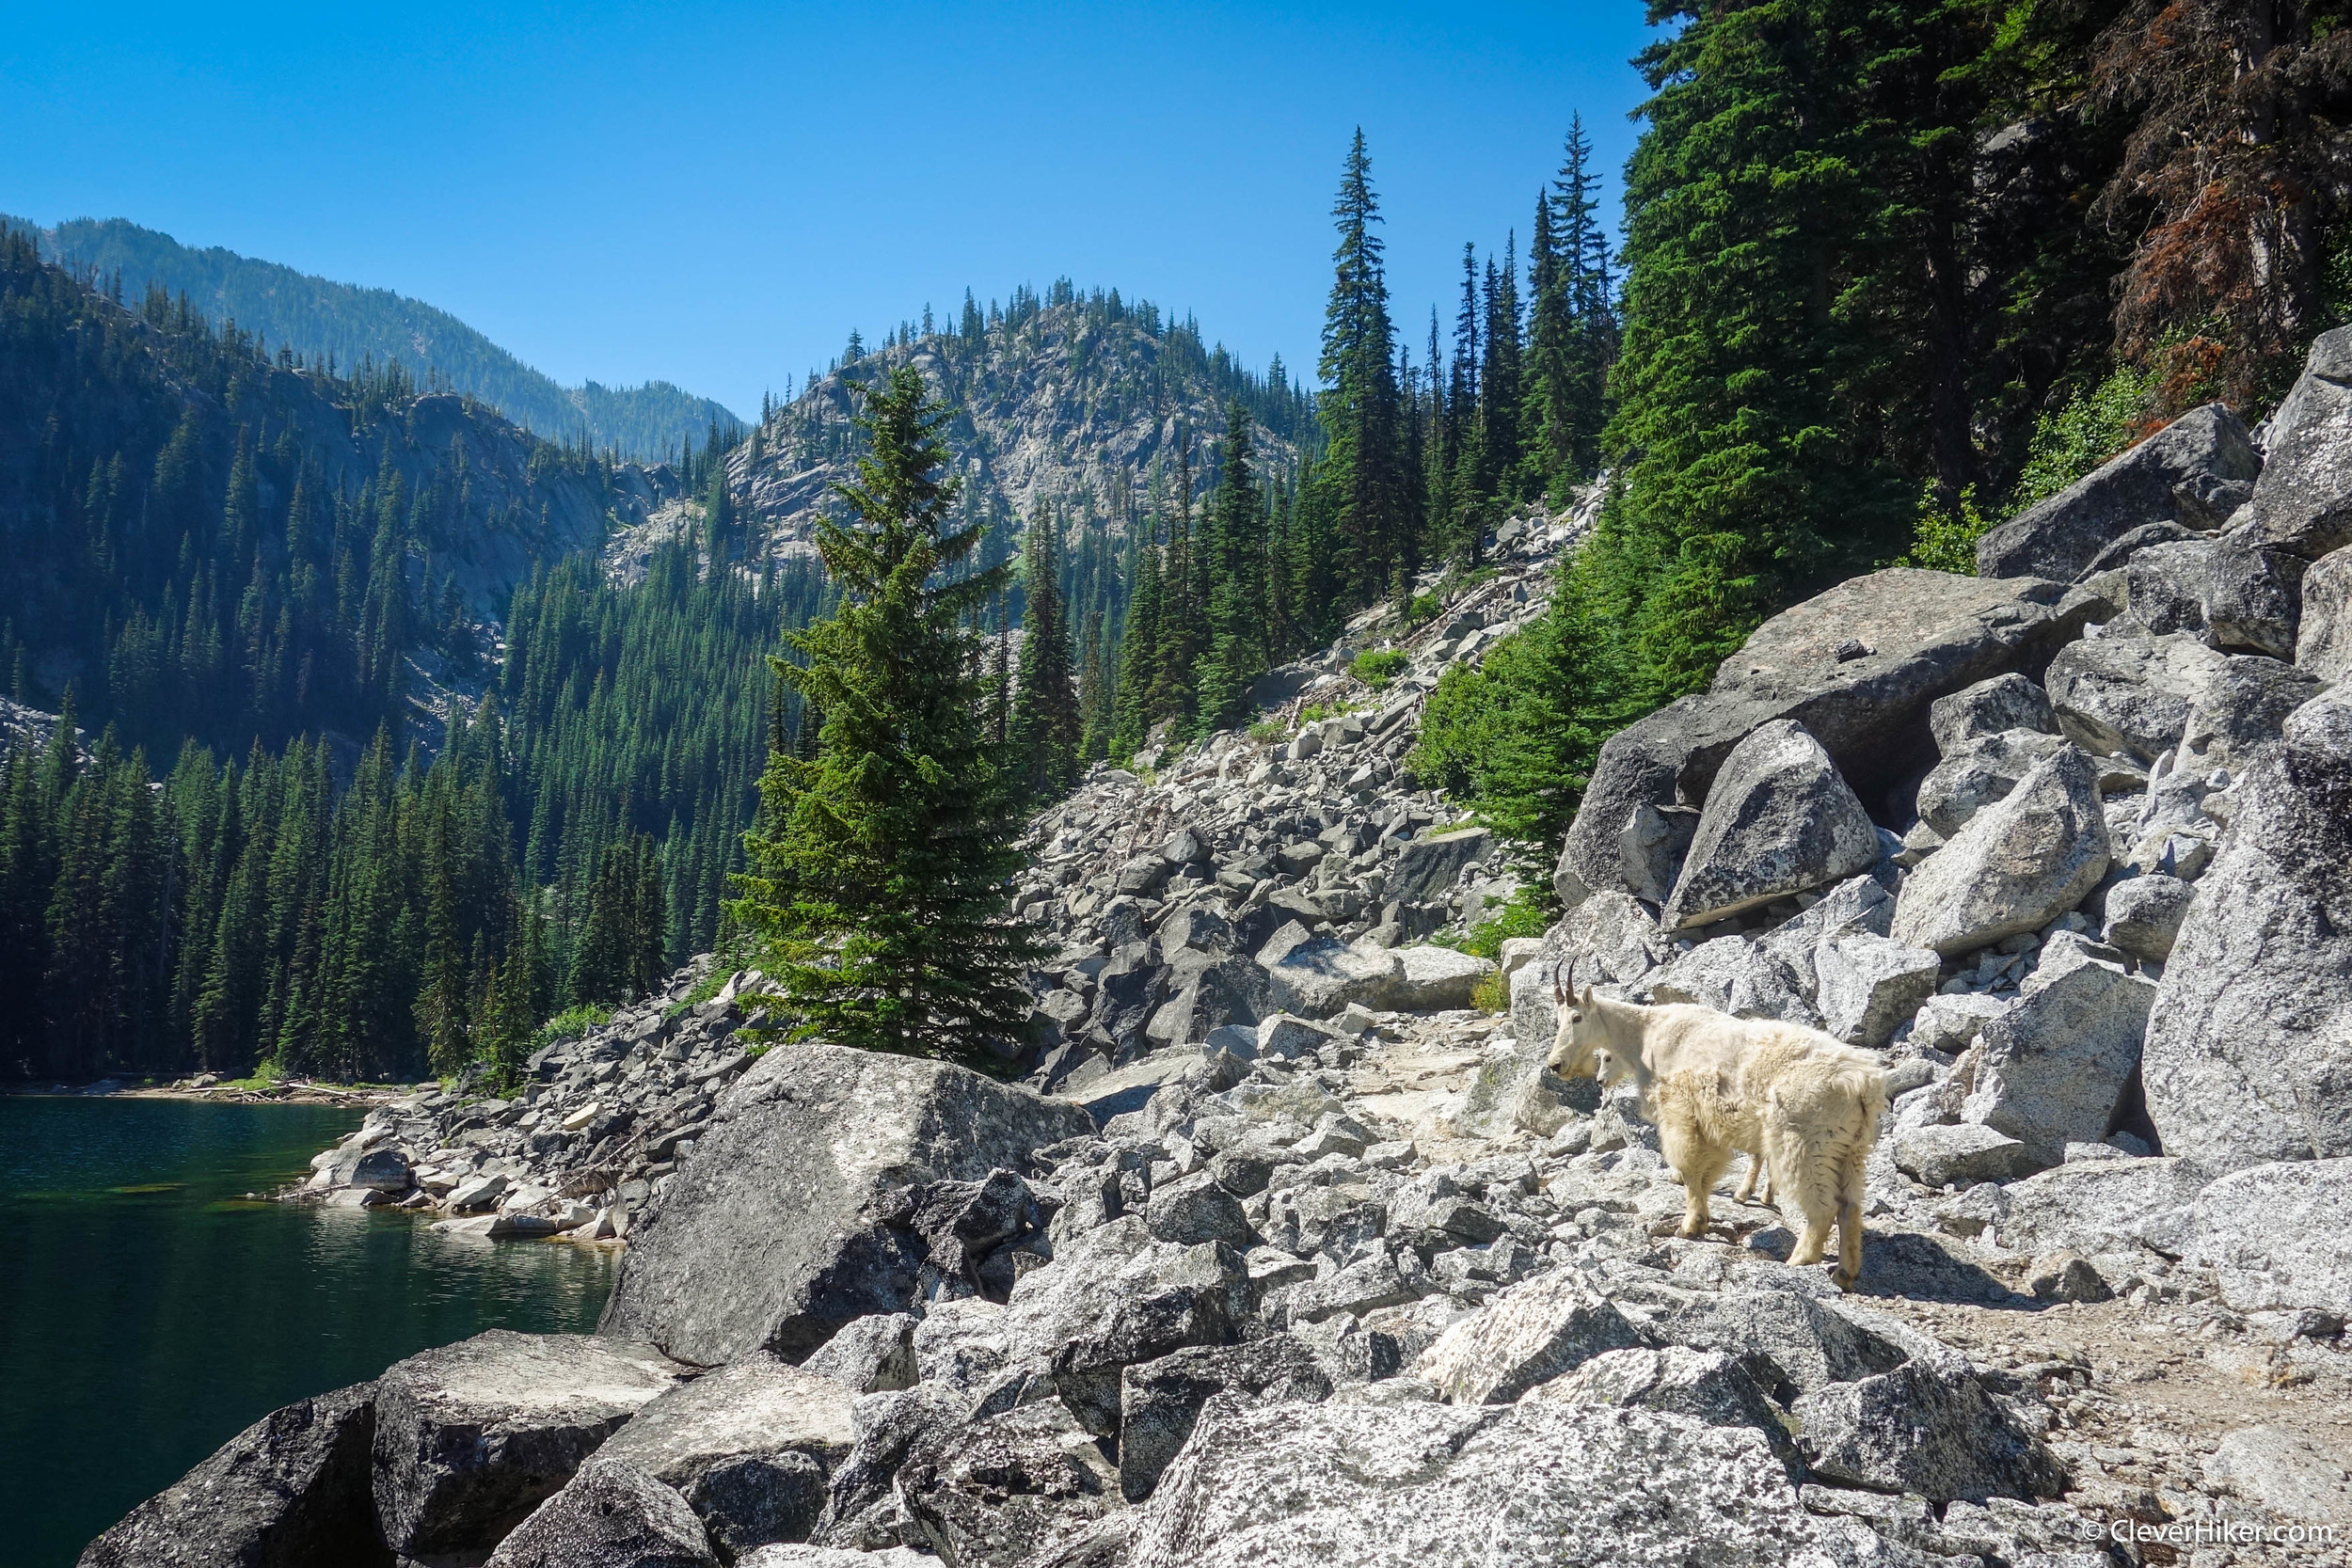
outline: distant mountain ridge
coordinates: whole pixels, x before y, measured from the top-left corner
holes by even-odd
[[[216,246],[198,249],[123,219],[75,219],[46,229],[24,219],[0,215],[0,223],[32,231],[44,257],[108,277],[119,272],[126,293],[135,297],[151,279],[174,296],[183,293],[215,325],[229,319],[275,348],[283,343],[311,360],[332,358],[342,369],[396,359],[421,381],[432,371],[453,390],[470,394],[540,435],[562,440],[586,434],[598,450],[617,449],[622,457],[659,461],[690,438],[699,447],[707,441],[710,427],[745,423],[723,404],[658,380],[634,388],[610,388],[592,381],[566,388],[444,310],[389,290],[337,282]]]
[[[954,414],[940,433],[966,519],[989,524],[979,563],[1009,560],[1037,508],[1049,507],[1060,531],[1063,579],[1079,626],[1095,610],[1120,621],[1137,540],[1179,505],[1178,489],[1195,508],[1216,482],[1216,448],[1231,404],[1238,400],[1251,420],[1255,467],[1274,491],[1286,494],[1320,444],[1311,400],[1276,358],[1262,374],[1244,369],[1223,346],[1206,343],[1196,322],[1102,289],[1081,292],[1063,278],[1041,293],[1020,286],[1004,306],[965,304],[962,320],[922,334],[898,335],[836,365],[761,419],[725,456],[729,492],[748,561],[815,561],[815,524],[837,507],[834,486],[850,480],[865,441],[853,423],[855,393],[900,366],[913,366]],[[624,581],[637,578],[653,550],[701,521],[702,507],[685,502],[617,530],[606,546],[607,562]]]

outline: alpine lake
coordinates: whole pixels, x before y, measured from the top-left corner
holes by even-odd
[[[401,1357],[496,1326],[544,1333],[592,1329],[617,1274],[618,1255],[606,1247],[451,1238],[408,1212],[330,1209],[257,1199],[307,1174],[310,1157],[358,1125],[361,1112],[336,1106],[215,1103],[153,1097],[0,1095],[0,1208],[10,1232],[0,1269],[0,1566],[66,1568],[97,1534],[262,1416],[296,1399],[372,1378]]]

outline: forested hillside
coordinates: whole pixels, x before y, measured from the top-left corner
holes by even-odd
[[[1410,627],[1477,573],[1491,531],[1601,476],[1598,526],[1534,626],[1448,673],[1430,700],[1416,767],[1510,837],[1556,845],[1600,743],[1631,718],[1692,689],[1766,616],[1853,572],[1898,559],[1967,572],[1982,530],[2209,399],[2260,419],[2312,338],[2352,309],[2346,213],[2352,44],[2342,0],[2249,8],[2209,0],[1987,7],[1801,0],[1788,5],[1656,8],[1669,34],[1637,62],[1654,89],[1627,177],[1622,250],[1612,252],[1587,144],[1571,123],[1556,177],[1465,249],[1461,293],[1418,340],[1390,296],[1373,157],[1359,134],[1342,163],[1331,290],[1311,393],[1277,363],[1259,377],[1152,306],[1064,284],[850,343],[837,362],[747,429],[707,426],[649,470],[526,436],[460,393],[419,393],[396,364],[342,376],[155,290],[128,307],[12,239],[0,247],[0,668],[16,701],[73,711],[90,738],[9,756],[0,875],[9,1069],[76,1075],[124,1066],[408,1072],[515,1051],[549,1010],[641,992],[661,968],[715,941],[763,757],[812,736],[761,661],[830,603],[811,531],[864,448],[851,418],[866,389],[904,367],[956,413],[942,429],[958,527],[987,524],[961,573],[1019,562],[968,629],[1000,632],[979,688],[1004,777],[1047,800],[1094,760],[1248,720],[1252,682],[1386,598]]]
[[[2352,317],[2352,38],[2344,4],[2163,0],[2004,7],[1802,0],[1794,5],[1653,5],[1671,34],[1636,61],[1654,91],[1627,176],[1618,342],[1600,451],[1611,478],[1597,542],[1580,553],[1547,625],[1438,695],[1428,734],[1464,803],[1514,812],[1554,841],[1600,739],[1631,717],[1697,688],[1763,619],[1848,576],[1896,560],[1973,573],[1976,536],[2206,401],[2225,400],[2254,423],[2283,393],[2312,337]],[[1580,741],[1510,760],[1494,738],[1531,719]]]
[[[25,236],[0,240],[0,658],[13,701],[69,715],[86,738],[16,747],[0,769],[0,1060],[9,1071],[83,1078],[103,1070],[274,1069],[381,1077],[452,1067],[476,1052],[516,1049],[551,1009],[638,992],[678,954],[708,942],[772,722],[765,655],[823,599],[805,569],[709,576],[682,549],[660,551],[643,586],[610,587],[593,564],[608,528],[673,498],[677,479],[533,438],[456,394],[418,395],[397,369],[344,379],[207,323],[156,290],[130,309],[39,258]]]
[[[593,448],[644,461],[667,459],[691,440],[707,443],[709,430],[741,423],[724,405],[660,381],[628,388],[590,382],[565,388],[448,312],[385,289],[339,283],[216,246],[195,248],[125,220],[81,218],[34,231],[44,255],[140,294],[151,282],[171,296],[183,295],[215,326],[231,322],[273,349],[287,345],[312,363],[356,372],[365,364],[400,364],[413,380],[473,396],[497,407],[510,419],[557,441],[584,437]],[[14,227],[34,230],[24,219],[5,219]]]

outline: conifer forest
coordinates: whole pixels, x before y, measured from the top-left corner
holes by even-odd
[[[2192,406],[2221,399],[2255,420],[2285,393],[2313,335],[2352,319],[2352,35],[2344,0],[2240,8],[2221,0],[1772,0],[1654,4],[1638,139],[1613,212],[1583,122],[1564,103],[1556,175],[1462,243],[1458,292],[1437,302],[1391,294],[1378,153],[1364,133],[1334,133],[1329,294],[1313,367],[1246,370],[1193,319],[1066,278],[859,339],[743,421],[684,393],[596,436],[536,425],[435,366],[244,323],[136,271],[152,245],[77,261],[21,225],[0,230],[0,1075],[64,1081],[197,1071],[379,1081],[514,1070],[549,1028],[644,996],[691,955],[765,942],[771,976],[808,990],[882,915],[850,896],[863,845],[932,784],[878,782],[884,731],[918,721],[963,796],[930,870],[894,862],[905,911],[990,950],[940,1007],[823,1012],[833,1030],[929,1052],[949,1020],[1025,1012],[1005,987],[1035,952],[1002,922],[1022,820],[1104,762],[1253,721],[1253,687],[1381,600],[1425,618],[1427,574],[1474,580],[1496,529],[1532,510],[1598,509],[1540,621],[1432,693],[1413,768],[1530,852],[1557,847],[1601,742],[1634,718],[1699,688],[1763,619],[1848,576],[1897,562],[1968,570],[1975,536]],[[926,638],[927,684],[885,712],[858,645]]]

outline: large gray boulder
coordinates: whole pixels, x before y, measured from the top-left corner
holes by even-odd
[[[1977,684],[1930,705],[1930,730],[1940,753],[1947,756],[1980,738],[2018,730],[2057,735],[2058,725],[2045,691],[2026,676],[2012,672]]]
[[[303,1400],[276,1411],[241,1432],[178,1481],[140,1504],[85,1548],[78,1568],[304,1568],[328,1562],[370,1568],[391,1563],[377,1530],[370,1487],[370,1455],[374,1425],[373,1384],[364,1384]]]
[[[1086,1111],[952,1065],[823,1045],[786,1044],[770,1049],[723,1097],[693,1160],[679,1170],[631,1243],[598,1332],[648,1340],[683,1362],[721,1366],[764,1347],[788,1355],[815,1349],[843,1324],[863,1315],[908,1310],[915,1302],[925,1250],[911,1225],[917,1187],[937,1180],[981,1181],[996,1168],[1025,1169],[1035,1148],[1095,1131]]]
[[[1141,1218],[1130,1215],[1104,1225],[1057,1248],[1056,1267],[1030,1272],[1015,1286],[1003,1325],[1011,1376],[1049,1385],[1099,1436],[1117,1432],[1123,1368],[1157,1358],[1187,1346],[1227,1344],[1238,1338],[1253,1305],[1244,1256],[1223,1243],[1177,1243],[1153,1240]]]
[[[1799,1444],[1814,1470],[1831,1480],[1890,1492],[1918,1493],[1938,1503],[1962,1499],[1979,1502],[1994,1495],[2031,1498],[2056,1496],[2064,1488],[2064,1470],[2037,1435],[1994,1399],[1957,1354],[1911,1360],[1890,1371],[1818,1389],[1796,1400],[1790,1410],[1800,1424]]]
[[[2177,742],[2193,708],[2231,661],[2231,657],[2210,648],[2193,635],[2177,633],[2159,637],[2102,637],[2083,640],[2065,648],[2052,660],[2047,676],[2048,689],[2065,736],[2096,755],[2123,753],[2147,763]]]
[[[2312,561],[2352,543],[2352,467],[2344,459],[2352,448],[2352,329],[2340,328],[2314,339],[2302,373],[2271,419],[2265,467],[2251,495],[2252,522],[2264,542]]]
[[[1087,1430],[1058,1399],[1047,1399],[961,1427],[936,1427],[914,1442],[898,1471],[895,1487],[906,1509],[941,1560],[959,1568],[1018,1568],[1069,1542],[1096,1519],[1123,1506],[1118,1477]]]
[[[1204,1041],[1211,1030],[1231,1022],[1253,1026],[1271,1009],[1266,971],[1247,956],[1217,954],[1188,948],[1180,950],[1170,965],[1166,984],[1170,995],[1154,1011],[1146,1027],[1146,1037],[1157,1044],[1179,1044]]]
[[[969,1424],[972,1402],[968,1393],[938,1383],[920,1383],[910,1388],[864,1396],[854,1404],[855,1445],[850,1455],[834,1473],[828,1502],[814,1540],[823,1547],[878,1551],[897,1545],[906,1534],[919,1539],[919,1529],[903,1514],[893,1488],[898,1470],[917,1443]]]
[[[2242,422],[2224,404],[2211,404],[2191,411],[2074,484],[1988,531],[1978,543],[1978,571],[1983,578],[2036,578],[2073,581],[2106,546],[2136,527],[2166,519],[2203,531],[2217,529],[2252,493],[2264,464]]]
[[[1795,1455],[1785,1423],[1756,1380],[1741,1361],[1724,1353],[1669,1346],[1661,1348],[1633,1348],[1601,1353],[1567,1373],[1531,1391],[1524,1399],[1533,1403],[1555,1402],[1640,1408],[1688,1417],[1708,1426],[1745,1428],[1762,1433],[1785,1464]]]
[[[641,1408],[676,1385],[686,1370],[647,1346],[619,1338],[492,1331],[397,1362],[377,1382],[372,1487],[383,1538],[398,1556],[416,1559],[486,1553],[570,1480],[579,1465]]]
[[[1895,904],[1893,893],[1872,876],[1853,878],[1826,892],[1807,909],[1758,938],[1758,946],[1788,966],[1806,996],[1816,995],[1819,978],[1815,954],[1828,942],[1853,935],[1888,936]]]
[[[1739,936],[1724,936],[1706,942],[1646,974],[1628,991],[1631,998],[1652,1004],[1688,1003],[1739,1017],[1776,1019],[1817,1027],[1820,1021],[1793,967],[1759,942]]]
[[[716,1568],[701,1521],[679,1494],[634,1465],[598,1455],[588,1460],[569,1482],[530,1514],[491,1554],[485,1568]]]
[[[1240,1406],[1215,1399],[1143,1513],[1127,1568],[1565,1568],[1606,1560],[1618,1568],[1683,1568],[1698,1560],[1724,1568],[1881,1563],[1885,1550],[1860,1523],[1808,1514],[1762,1433],[1645,1409],[1532,1401],[1502,1408],[1418,1403]]]
[[[2224,1301],[2240,1311],[2312,1308],[2342,1314],[2352,1301],[2352,1157],[2271,1163],[2249,1167],[2217,1180],[2199,1193],[2189,1218],[2185,1263],[2213,1270]]]
[[[1440,901],[1466,867],[1486,861],[1495,843],[1489,830],[1473,827],[1420,838],[1406,845],[1387,875],[1382,897],[1406,904],[1426,904]]]
[[[2167,1151],[2190,1157],[2219,1172],[2277,1160],[2352,1155],[2352,701],[2331,695],[2300,708],[2284,725],[2283,743],[2261,755],[2231,792],[2233,806],[2219,849],[2179,931],[2149,1021],[2143,1067],[2148,1110]]]
[[[1942,970],[1941,958],[1932,951],[1866,932],[1836,937],[1814,950],[1818,1005],[1824,1030],[1848,1043],[1880,1050],[1887,1045],[1899,1027],[1910,1021],[1937,989]]]
[[[1451,1325],[1419,1358],[1413,1373],[1456,1404],[1509,1404],[1532,1387],[1565,1372],[1604,1351],[1634,1347],[1646,1342],[1646,1337],[1579,1271],[1563,1267],[1502,1291],[1478,1311]]]
[[[1777,721],[1760,726],[1731,751],[1713,781],[1678,879],[1661,913],[1669,930],[1705,926],[1778,899],[1843,880],[1871,867],[1881,855],[1876,829],[1862,804],[1818,742],[1797,721]]]
[[[822,1348],[802,1364],[804,1370],[862,1394],[910,1387],[917,1378],[912,1340],[917,1323],[911,1313],[871,1314],[846,1324]]]
[[[2296,666],[2323,681],[2337,686],[2352,679],[2352,545],[2344,546],[2321,558],[2306,574],[2302,582],[2303,610],[2294,657]]]
[[[2178,1258],[2189,1244],[2191,1204],[2211,1178],[2178,1157],[2152,1157],[2080,1162],[2051,1168],[2003,1188],[1999,1237],[2010,1247],[2040,1252],[2069,1250],[2086,1255],[2142,1248]]]
[[[1597,891],[1627,891],[1620,836],[1638,807],[1689,805],[1703,801],[1724,759],[1749,733],[1777,719],[1794,720],[1821,745],[1848,782],[1866,800],[1926,768],[1933,755],[1926,720],[1932,702],[2011,671],[2037,676],[2058,648],[2075,636],[2100,602],[2056,581],[1967,578],[1906,568],[1892,568],[1849,580],[1772,618],[1720,667],[1708,692],[1680,699],[1623,730],[1604,746],[1554,872],[1555,892],[1571,908]]]
[[[2149,1011],[2157,990],[2153,983],[2106,963],[2084,960],[2050,979],[2038,973],[2026,986],[2021,1003],[1984,1026],[1975,1084],[1962,1109],[1963,1120],[1991,1128],[2025,1143],[2042,1167],[2060,1163],[2068,1142],[2100,1142],[2114,1129],[2138,1071]]]
[[[1343,942],[1335,938],[1311,936],[1293,925],[1272,938],[1256,960],[1265,970],[1270,1008],[1310,1018],[1324,1018],[1342,1011],[1351,1003],[1375,1009],[1387,1007],[1403,982],[1404,963],[1394,951]]]
[[[2264,1424],[2235,1429],[2223,1436],[2201,1468],[2206,1485],[2228,1491],[2268,1513],[2278,1521],[2331,1521],[2352,1518],[2352,1492],[2337,1450],[2329,1444],[2286,1426]]]
[[[806,1539],[826,1500],[828,1475],[850,1454],[853,1442],[853,1389],[760,1353],[661,1394],[643,1407],[599,1451],[599,1457],[625,1461],[684,1495],[722,1544],[738,1553],[768,1542]]]
[[[1494,961],[1452,948],[1428,944],[1411,944],[1392,950],[1398,963],[1393,984],[1384,1000],[1388,1008],[1421,1013],[1470,1006],[1476,987],[1498,968]]]
[[[2042,927],[2071,910],[2097,885],[2110,863],[2110,843],[2092,762],[2082,752],[2070,747],[2031,768],[2010,795],[1977,813],[1952,840],[1912,872],[1899,896],[1890,932],[1895,940],[1952,958]]]
[[[1972,1123],[1901,1128],[1890,1138],[1890,1156],[1896,1167],[1930,1187],[1967,1186],[1979,1181],[2002,1181],[2024,1176],[2053,1162],[2039,1158],[2024,1142],[1992,1127]]]
[[[1937,833],[1948,840],[1980,809],[2007,797],[2031,768],[2054,754],[2068,742],[2057,735],[2019,729],[1965,741],[1951,749],[1919,784],[1916,800],[1919,816]]]
[[[2061,651],[2048,670],[2049,689],[2067,736],[2095,754],[2122,754],[2147,764],[2185,738],[2216,765],[2274,736],[2287,715],[2320,691],[2320,682],[2308,673],[2267,657],[2223,654],[2185,633],[2154,638],[2121,637],[2088,639]]]
[[[2180,930],[2196,897],[2196,887],[2181,879],[2158,873],[2131,878],[2109,888],[2105,902],[2105,924],[2102,936],[2106,942],[2142,960],[2168,960]]]
[[[2216,542],[2206,565],[2201,605],[2208,639],[2217,647],[2248,651],[2288,660],[2295,658],[2307,562],[2298,556],[2265,547],[2249,535],[2233,531]]]
[[[1655,1340],[1693,1350],[1720,1352],[1738,1360],[1769,1394],[1785,1403],[1799,1393],[1870,1376],[1895,1368],[1905,1360],[1904,1350],[1825,1302],[1791,1290],[1686,1290],[1652,1287],[1646,1294],[1655,1308],[1645,1325]],[[1820,1288],[1834,1291],[1824,1277]]]
[[[1332,1382],[1307,1345],[1293,1334],[1276,1333],[1235,1347],[1189,1347],[1152,1361],[1127,1367],[1122,1373],[1119,1467],[1123,1493],[1136,1502],[1149,1496],[1168,1465],[1191,1437],[1201,1407],[1215,1395],[1256,1402],[1318,1402],[1331,1395]]]

